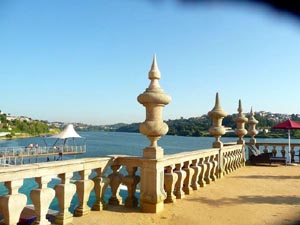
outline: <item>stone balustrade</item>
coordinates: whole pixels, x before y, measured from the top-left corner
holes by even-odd
[[[160,159],[155,160],[151,160],[143,158],[133,157],[117,157],[113,163],[119,166],[123,165],[131,168],[136,167],[141,168],[150,161],[156,163],[156,166],[160,168],[164,168],[164,179],[165,203],[172,203],[176,201],[176,199],[180,199],[194,191],[211,183],[240,167],[245,165],[245,154],[243,145],[230,145],[220,149],[216,148],[186,152],[169,155],[167,155]],[[131,194],[127,193],[129,198],[133,198],[136,185],[139,180],[139,176],[134,173],[130,175],[134,187]],[[140,191],[143,193],[144,189]],[[118,190],[118,187],[114,188]]]
[[[215,148],[168,155],[157,162],[163,165],[165,169],[164,176],[165,180],[164,184],[166,195],[165,203],[173,203],[176,199],[180,199],[194,191],[211,183],[231,172],[245,165],[245,154],[243,145],[230,145],[232,146],[227,146],[220,149]]]
[[[225,175],[244,165],[244,156],[243,145],[230,145],[220,149],[216,148],[184,152],[165,156],[159,159],[148,159],[143,157],[123,156],[115,155],[102,158],[91,158],[62,161],[7,167],[0,169],[0,182],[4,183],[9,193],[0,196],[0,209],[1,213],[4,217],[4,224],[16,224],[19,220],[22,211],[28,202],[29,197],[33,203],[36,220],[34,224],[50,224],[46,217],[48,211],[51,204],[56,197],[60,209],[55,218],[55,224],[71,224],[74,216],[83,216],[88,214],[90,210],[100,211],[104,209],[109,205],[123,205],[126,207],[138,207],[141,200],[145,199],[149,202],[153,201],[157,203],[157,198],[162,199],[163,204],[176,202],[176,199],[180,199],[189,194],[213,182]],[[142,188],[143,177],[151,180],[151,168],[162,168],[162,173],[159,179],[162,179],[163,187],[158,187],[160,191],[155,191]],[[30,191],[30,196],[24,194],[19,192],[19,188],[23,185],[23,181],[28,178],[33,178],[37,184],[37,187]],[[73,214],[69,212],[71,201],[76,192],[78,205],[74,210]],[[127,187],[127,194],[123,203],[120,193],[121,183]],[[60,178],[60,183],[51,188],[49,183],[53,177]],[[91,209],[87,203],[91,196],[92,189],[95,194],[95,199]],[[109,198],[105,198],[105,195],[107,187],[111,189]],[[140,195],[136,194],[138,189],[140,189]],[[143,211],[142,205],[140,204],[141,210]]]
[[[23,184],[24,179],[33,178],[38,185],[35,189],[31,190],[30,197],[33,204],[36,217],[34,224],[50,224],[46,217],[50,204],[56,196],[60,210],[55,219],[55,224],[67,224],[72,222],[73,216],[69,211],[70,203],[76,192],[78,196],[78,205],[74,213],[75,216],[81,216],[87,214],[90,210],[87,204],[91,192],[93,188],[98,189],[95,193],[97,197],[98,203],[96,200],[95,205],[99,204],[99,199],[101,199],[99,188],[104,186],[100,183],[104,180],[101,179],[102,173],[111,162],[111,158],[108,157],[104,158],[90,158],[34,164],[6,167],[0,169],[0,182],[3,182],[9,193],[0,196],[0,211],[4,218],[4,223],[8,225],[16,224],[19,221],[20,215],[27,203],[27,196],[19,192],[19,189]],[[61,183],[52,188],[47,186],[53,177],[58,177],[61,179]],[[80,175],[75,184],[70,182],[70,181],[76,171]],[[96,174],[94,181],[89,178],[89,176],[94,169]]]
[[[111,184],[113,199],[120,199],[119,190],[122,183],[127,186],[128,192],[125,202],[125,206],[130,207],[135,207],[139,204],[136,195],[137,186],[140,186],[140,198],[150,197],[156,200],[156,198],[162,198],[164,203],[173,203],[194,191],[209,184],[241,167],[245,165],[245,156],[244,145],[239,145],[235,144],[226,146],[220,149],[216,148],[184,152],[170,155],[166,155],[162,158],[158,159],[147,159],[142,157],[112,156],[114,160],[112,167],[113,172],[109,177]],[[154,164],[157,168],[163,168],[164,173],[162,178],[164,186],[160,193],[152,196],[147,196],[148,190],[143,190],[141,187],[143,187],[139,182],[143,176],[147,176],[150,180],[151,178],[150,174],[145,175],[141,172],[143,167],[149,167]],[[109,204],[118,205],[122,203],[121,201],[113,200],[112,202],[110,198]],[[122,167],[126,167],[127,174],[123,175],[119,170]],[[118,168],[118,173],[114,168],[114,166]]]
[[[255,143],[255,145],[260,152],[261,153],[272,153],[273,156],[282,157],[287,157],[288,151],[288,143],[273,143],[263,142],[265,143],[258,142],[260,143]],[[300,162],[300,143],[292,143],[290,144],[291,148],[290,150],[291,158],[291,162]],[[248,145],[250,144],[248,143],[247,143]]]

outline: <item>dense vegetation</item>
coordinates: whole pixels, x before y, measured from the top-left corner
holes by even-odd
[[[0,117],[0,132],[9,132],[11,133],[6,136],[9,138],[16,136],[38,136],[43,134],[47,134],[51,132],[51,130],[55,129],[50,127],[49,126],[46,122],[34,120],[21,120],[17,119],[13,120],[7,120],[7,118],[6,114],[1,114]]]
[[[206,115],[202,115],[204,116],[185,119],[183,118],[172,120],[164,121],[169,125],[169,130],[168,135],[189,136],[210,136],[208,131],[212,124],[211,119]],[[272,130],[272,132],[268,132],[271,128],[273,126],[279,122],[273,119],[269,118],[265,116],[255,115],[255,117],[259,122],[256,128],[260,131],[257,137],[266,137],[264,138],[273,137],[287,137],[287,132],[283,130]],[[128,124],[120,127],[116,129],[112,129],[113,131],[122,132],[139,132],[139,123],[134,123],[132,124]],[[224,127],[231,128],[232,131],[236,128],[236,124],[235,120],[236,116],[234,113],[233,115],[229,115],[224,118],[222,123]],[[300,138],[300,130],[291,130],[291,136],[295,138]],[[292,114],[291,119],[295,121],[299,121],[300,119],[298,116]],[[236,136],[234,132],[228,132],[223,136]],[[244,128],[248,129],[248,124],[246,124]]]

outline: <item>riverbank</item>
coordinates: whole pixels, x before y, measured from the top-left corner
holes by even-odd
[[[57,129],[58,130],[53,130],[50,132],[46,133],[42,133],[34,135],[27,133],[16,133],[13,135],[0,136],[0,140],[8,140],[23,139],[28,138],[41,137],[48,136],[52,135],[57,134],[61,131]]]
[[[165,204],[165,210],[158,214],[147,214],[141,213],[138,209],[134,210],[124,208],[120,206],[116,207],[109,206],[109,208],[101,212],[92,212],[88,215],[83,217],[75,217],[73,223],[75,225],[79,224],[96,225],[101,221],[101,224],[120,225],[130,225],[134,224],[141,225],[180,225],[184,224],[197,225],[264,225],[300,225],[300,191],[299,166],[276,166],[247,166],[237,170],[212,184],[193,192],[184,199],[178,201],[174,204]]]

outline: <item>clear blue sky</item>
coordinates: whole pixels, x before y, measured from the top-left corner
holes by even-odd
[[[214,105],[215,93],[219,91],[222,107],[229,113],[235,113],[240,98],[245,112],[249,112],[252,105],[255,112],[262,110],[281,113],[300,113],[300,21],[285,15],[280,15],[263,7],[254,5],[206,4],[183,6],[176,1],[118,0],[84,1],[74,0],[22,1],[9,0],[0,2],[0,72],[1,82],[0,109],[7,113],[52,121],[75,122],[82,122],[90,124],[111,124],[119,122],[140,122],[145,120],[145,108],[136,101],[137,96],[145,90],[149,83],[147,76],[151,65],[153,53],[156,53],[162,77],[160,83],[165,92],[172,96],[172,102],[164,108],[163,119],[189,118],[207,113]]]

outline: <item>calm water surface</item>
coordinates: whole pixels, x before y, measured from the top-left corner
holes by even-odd
[[[76,157],[97,157],[112,154],[132,155],[141,156],[144,148],[149,146],[149,140],[144,136],[138,133],[109,132],[79,132],[80,135],[86,139],[87,151],[86,153]],[[171,136],[163,136],[157,143],[163,148],[165,154],[170,154],[187,151],[211,148],[214,137],[193,137]],[[51,146],[55,140],[48,138],[35,137],[37,138],[31,138],[12,140],[0,140],[0,147],[11,146],[26,146],[31,143],[33,144],[37,143],[41,146],[45,146],[45,142]],[[287,139],[262,139],[258,138],[257,142],[287,142]],[[220,138],[224,142],[234,142],[238,139],[234,137],[235,138]],[[300,143],[300,139],[292,139],[291,142]],[[79,139],[77,142],[81,142]]]

